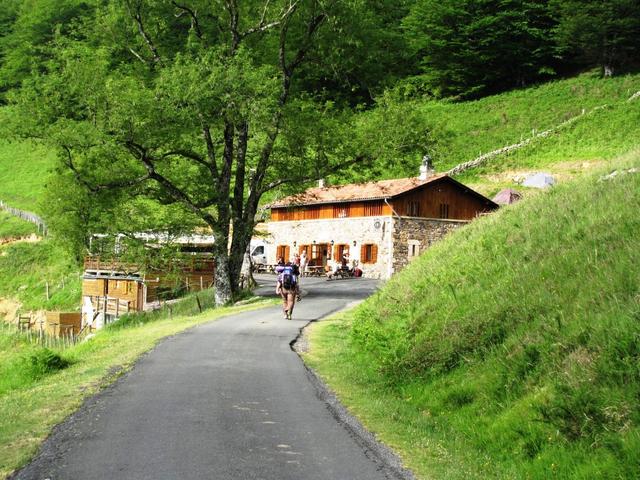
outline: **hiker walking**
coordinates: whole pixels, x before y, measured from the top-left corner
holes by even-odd
[[[299,271],[298,266],[288,261],[285,265],[279,265],[275,268],[278,275],[277,286],[276,292],[279,293],[283,301],[283,305],[284,319],[291,320],[296,298],[299,294],[298,287],[298,281]]]

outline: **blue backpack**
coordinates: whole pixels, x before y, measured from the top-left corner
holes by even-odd
[[[296,283],[296,279],[294,269],[294,267],[288,265],[284,267],[284,268],[281,274],[281,279],[282,287],[287,290],[290,290],[295,287]]]

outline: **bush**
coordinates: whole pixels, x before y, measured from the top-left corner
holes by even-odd
[[[32,378],[36,379],[66,368],[70,365],[70,362],[65,359],[59,354],[47,348],[42,348],[31,354],[27,363],[27,368]]]

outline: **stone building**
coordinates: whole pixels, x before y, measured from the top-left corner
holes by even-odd
[[[300,194],[290,196],[271,204],[271,220],[267,223],[269,247],[266,252],[269,263],[276,263],[278,257],[290,259],[294,253],[306,252],[312,266],[323,267],[341,259],[347,252],[351,262],[357,262],[366,277],[388,278],[406,265],[434,242],[440,239],[450,231],[466,224],[478,215],[492,211],[499,207],[494,202],[444,174],[434,175],[423,165],[420,177],[388,180],[358,184],[311,188]]]

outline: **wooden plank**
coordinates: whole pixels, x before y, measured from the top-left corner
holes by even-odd
[[[98,296],[106,294],[106,281],[102,279],[83,279],[82,286],[82,296]]]

